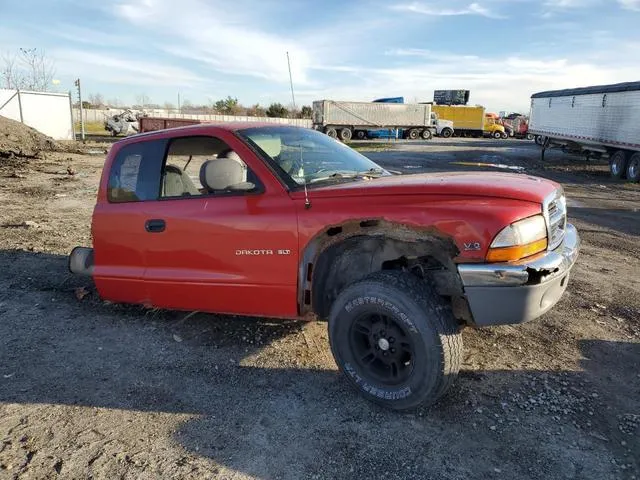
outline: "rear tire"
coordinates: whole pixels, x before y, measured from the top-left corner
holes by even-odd
[[[421,133],[421,135],[422,139],[427,140],[428,140],[432,138],[432,133],[430,129],[424,129]]]
[[[626,172],[626,176],[629,181],[636,182],[640,182],[640,151],[632,155],[629,160],[627,166]]]
[[[451,137],[453,133],[452,129],[448,128],[444,128],[441,132],[441,136],[444,138],[449,138]]]
[[[337,138],[337,130],[333,127],[326,127],[325,130],[325,134],[332,138]]]
[[[336,363],[351,385],[370,401],[395,410],[404,410],[435,403],[448,389],[458,373],[462,358],[462,338],[449,304],[437,294],[430,284],[406,272],[385,271],[376,273],[345,288],[332,305],[328,326],[331,349]]]
[[[528,141],[534,140],[534,135],[532,134],[527,134],[526,136],[526,140],[530,140]]]
[[[500,131],[495,131],[491,136],[495,139],[500,139],[502,135]]]
[[[621,179],[625,178],[627,171],[627,167],[628,159],[627,152],[622,150],[618,150],[609,158],[609,164],[611,177],[615,179]]]
[[[350,128],[342,128],[339,133],[339,139],[345,142],[351,140],[352,136],[352,132]]]
[[[503,139],[507,139],[509,138],[509,134],[505,132],[504,131],[501,135],[502,140]]]
[[[411,129],[408,133],[408,138],[412,140],[415,140],[419,138],[420,134],[420,132],[416,129]]]
[[[363,140],[367,138],[367,134],[366,131],[362,130],[357,130],[355,133],[355,135],[358,140]]]

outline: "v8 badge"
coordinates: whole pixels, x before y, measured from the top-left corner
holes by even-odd
[[[477,251],[481,250],[481,244],[478,242],[464,242],[464,250],[467,251]]]

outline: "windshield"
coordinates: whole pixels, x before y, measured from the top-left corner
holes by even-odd
[[[300,127],[276,126],[272,127],[257,127],[240,130],[238,134],[260,149],[267,156],[280,166],[289,178],[298,185],[310,185],[359,179],[372,178],[391,174],[371,160],[338,141],[324,134],[314,130]]]

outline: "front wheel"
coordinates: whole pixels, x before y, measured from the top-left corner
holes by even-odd
[[[534,135],[529,133],[527,134],[526,135],[526,140],[530,140],[528,141],[534,140]]]
[[[448,128],[444,128],[441,132],[441,136],[444,138],[449,138],[451,137],[453,133],[452,129]]]
[[[437,294],[430,284],[408,273],[387,271],[376,273],[344,289],[332,306],[329,321],[329,339],[333,355],[338,366],[347,379],[364,397],[373,402],[395,410],[404,410],[435,403],[447,390],[459,372],[462,356],[462,340],[457,323],[447,302]]]

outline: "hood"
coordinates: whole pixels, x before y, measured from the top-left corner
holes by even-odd
[[[438,195],[480,197],[491,197],[542,203],[545,197],[561,186],[555,182],[541,178],[527,175],[511,173],[475,172],[449,172],[445,173],[435,173],[386,176],[370,180],[363,180],[345,183],[309,188],[310,199],[319,198],[361,196],[398,195]],[[303,192],[294,192],[293,197],[302,196]]]

